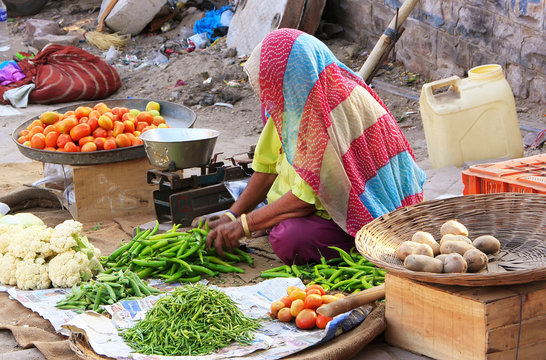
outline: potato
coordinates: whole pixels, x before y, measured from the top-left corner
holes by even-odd
[[[477,249],[471,249],[466,251],[463,257],[466,262],[468,266],[468,272],[478,272],[485,268],[488,262],[487,255],[481,251]]]
[[[407,256],[413,253],[413,250],[418,246],[422,244],[410,241],[406,241],[402,243],[401,243],[395,252],[396,256],[401,260],[404,261]]]
[[[467,251],[471,249],[474,249],[474,246],[465,242],[461,241],[446,241],[441,245],[440,250],[442,254],[446,254],[457,253],[461,255],[462,256]]]
[[[473,245],[478,249],[484,253],[487,254],[494,254],[500,250],[500,244],[499,240],[494,237],[490,235],[485,235],[477,238],[473,241]]]
[[[443,261],[424,255],[416,255],[412,254],[407,256],[404,262],[404,267],[410,270],[424,272],[441,273],[443,270]]]
[[[442,236],[447,234],[460,235],[468,236],[468,231],[466,227],[462,224],[455,220],[450,220],[441,225],[440,232]]]
[[[435,257],[435,258],[442,261],[443,262],[447,256],[449,254],[440,254]]]
[[[425,255],[430,257],[434,257],[434,253],[432,248],[428,245],[426,244],[420,244],[414,248],[412,252],[412,254],[419,255]]]
[[[456,253],[452,253],[447,255],[445,259],[443,265],[444,265],[443,269],[444,273],[466,273],[468,266],[462,255]]]
[[[459,235],[447,234],[445,235],[443,235],[440,241],[440,247],[444,242],[449,241],[463,241],[469,244],[472,244],[472,241],[467,237],[463,235]]]
[[[417,231],[412,237],[411,241],[429,245],[432,249],[435,257],[437,255],[440,253],[440,246],[438,243],[430,233],[422,231]]]

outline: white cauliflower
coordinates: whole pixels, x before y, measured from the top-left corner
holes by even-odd
[[[36,225],[27,227],[13,234],[8,250],[9,253],[18,258],[32,260],[37,257],[40,256],[47,258],[54,255],[50,245],[50,239],[53,231],[54,230],[44,225]]]
[[[78,241],[77,241],[80,237],[83,226],[80,222],[73,220],[67,220],[62,223],[56,226],[53,231],[50,241],[51,246],[52,250],[58,253],[63,253],[74,248],[78,246]]]
[[[90,261],[87,255],[82,252],[77,252],[72,250],[59,254],[49,261],[49,277],[54,287],[71,287],[78,284],[82,281],[87,281],[93,276],[93,272],[89,267]]]
[[[4,254],[0,260],[0,282],[5,285],[17,285],[16,272],[17,263],[21,261],[9,253],[6,254]]]
[[[51,283],[48,273],[48,267],[44,257],[38,257],[34,259],[28,259],[17,262],[15,274],[17,287],[24,290],[39,289],[45,289],[50,287]]]
[[[18,238],[18,234],[24,229],[22,225],[16,225],[0,224],[0,254],[4,254],[8,252],[8,248],[12,240],[13,239]]]

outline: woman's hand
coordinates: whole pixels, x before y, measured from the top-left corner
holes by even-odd
[[[232,221],[228,218],[228,222],[217,225],[214,229],[209,223],[209,226],[211,226],[212,230],[210,230],[207,237],[206,242],[207,249],[210,249],[213,243],[217,253],[222,257],[224,257],[224,246],[230,253],[235,248],[239,247],[239,241],[245,234],[242,226],[239,221]]]

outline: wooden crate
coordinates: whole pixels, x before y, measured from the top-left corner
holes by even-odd
[[[147,213],[154,214],[153,195],[156,186],[147,184],[147,170],[152,168],[147,158],[142,158],[128,161],[96,165],[72,166],[74,187],[75,203],[69,205],[69,210],[75,219],[82,222],[98,221],[138,213]]]
[[[437,359],[489,359],[493,360],[516,359],[546,359],[546,281],[519,285],[482,287],[468,287],[436,285],[414,281],[386,274],[386,316],[387,326],[385,334],[386,341],[392,345]]]

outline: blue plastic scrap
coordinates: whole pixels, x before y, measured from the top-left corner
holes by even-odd
[[[193,28],[194,34],[207,33],[208,37],[214,42],[219,36],[213,36],[214,30],[221,27],[228,27],[232,16],[226,16],[222,17],[222,14],[227,11],[232,12],[231,6],[227,5],[219,9],[215,9],[208,11],[202,19],[196,21]]]

